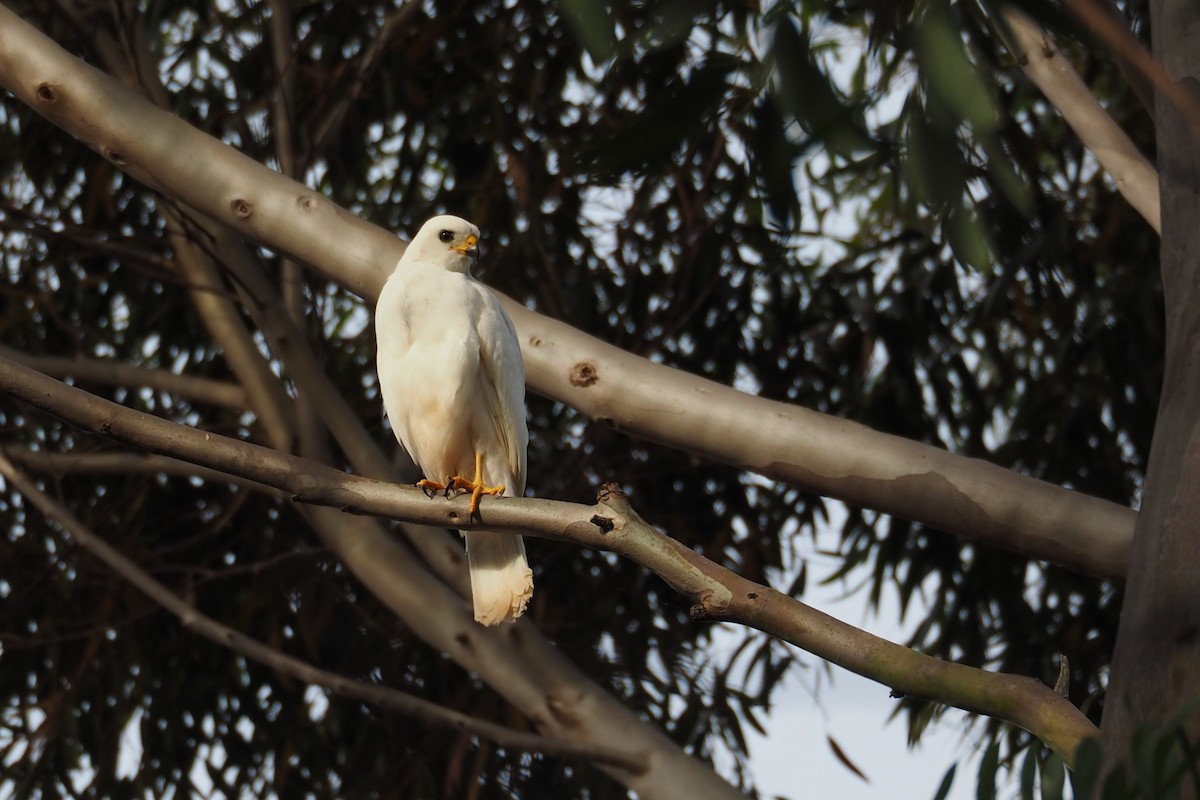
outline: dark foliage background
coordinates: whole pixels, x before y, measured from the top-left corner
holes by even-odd
[[[1162,324],[1155,235],[1118,196],[1072,134],[1013,66],[988,2],[685,2],[460,2],[292,2],[296,77],[290,136],[301,178],[374,223],[408,234],[433,212],[461,213],[485,229],[484,280],[546,314],[656,361],[977,457],[1122,503],[1137,502],[1158,395]],[[192,636],[9,494],[0,507],[0,756],[19,795],[68,796],[73,770],[94,769],[89,797],[188,789],[196,762],[229,794],[447,796],[616,797],[625,792],[594,772],[542,758],[520,761],[349,702],[303,703],[305,689]],[[202,481],[125,473],[46,480],[82,520],[214,618],[334,671],[403,688],[477,715],[521,724],[497,696],[416,640],[322,550],[287,503]],[[165,237],[161,199],[6,96],[0,99],[3,259],[0,325],[4,345],[32,353],[97,356],[231,381],[232,375],[195,312]],[[758,724],[792,655],[752,631],[739,648],[720,647],[659,581],[608,555],[539,540],[530,547],[539,587],[530,615],[577,664],[703,759],[731,752],[743,783],[744,726]],[[877,600],[889,585],[924,618],[911,645],[965,663],[1051,678],[1060,652],[1070,656],[1073,693],[1098,720],[1121,589],[852,507],[841,532],[842,569]],[[538,495],[586,501],[601,481],[618,478],[658,523],[748,577],[802,594],[807,576],[798,547],[827,509],[821,499],[617,433],[553,402],[531,397],[531,489]],[[81,4],[66,1],[9,3],[79,57],[103,66],[100,39],[118,42],[132,64],[144,38],[175,113],[266,163],[280,163],[270,25],[280,2],[182,0]],[[373,377],[373,333],[358,297],[306,275],[310,343],[381,442],[387,442]],[[1064,16],[1037,5],[1042,21],[1086,42],[1066,50],[1116,119],[1152,155],[1152,125],[1111,60]],[[146,390],[89,389],[171,419],[262,442],[254,416]],[[6,443],[81,453],[109,446],[7,400],[0,407]],[[135,720],[145,752],[137,775],[117,777],[117,733]],[[915,738],[937,710],[925,703],[901,700]],[[1147,25],[1143,3],[1120,5],[1140,35]],[[1028,744],[1012,733],[1004,754]]]

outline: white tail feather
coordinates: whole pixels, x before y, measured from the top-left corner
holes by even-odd
[[[532,595],[533,587],[532,572],[528,565],[522,536],[478,531],[465,532],[475,620],[487,627],[505,621],[513,621],[523,613]]]

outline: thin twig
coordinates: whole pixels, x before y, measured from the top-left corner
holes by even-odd
[[[378,34],[373,37],[367,51],[355,63],[352,77],[348,86],[336,93],[331,93],[337,102],[325,115],[312,138],[314,143],[306,158],[310,160],[319,156],[338,134],[351,104],[358,100],[370,76],[377,68],[388,48],[412,15],[421,9],[421,3],[417,0],[405,0],[401,6],[388,13]]]
[[[514,750],[577,758],[619,767],[637,773],[645,772],[647,765],[639,755],[600,745],[584,745],[522,732],[469,716],[390,688],[362,683],[316,667],[265,645],[201,613],[98,536],[18,471],[10,460],[0,452],[0,471],[13,487],[71,536],[74,541],[179,619],[184,627],[224,647],[305,683],[323,687],[338,695],[371,703],[429,724],[467,732]]]

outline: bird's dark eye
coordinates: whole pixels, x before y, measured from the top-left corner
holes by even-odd
[[[449,230],[442,230],[438,235],[439,240],[444,243],[450,243],[453,239],[453,233]]]

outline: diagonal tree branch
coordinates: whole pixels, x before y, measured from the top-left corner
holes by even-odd
[[[1070,64],[1054,46],[1048,34],[1029,17],[1010,5],[1003,10],[1003,18],[1016,40],[1013,50],[1022,69],[1029,78],[1045,95],[1113,179],[1119,191],[1157,233],[1162,233],[1158,173],[1123,130],[1113,121]]]
[[[397,36],[409,22],[411,17],[421,10],[422,5],[416,0],[405,0],[400,6],[387,14],[379,32],[372,39],[367,51],[354,61],[352,74],[344,91],[336,93],[332,107],[327,111],[314,136],[314,144],[308,156],[309,160],[322,154],[339,135],[347,113],[352,104],[358,101],[371,74],[377,70],[382,58]]]
[[[270,118],[277,160],[282,174],[298,180],[294,117],[295,109],[294,93],[296,70],[295,25],[289,0],[269,0],[270,18],[269,23],[271,60],[275,81],[275,89],[271,93]],[[299,453],[308,457],[328,461],[328,442],[313,400],[304,392],[299,392],[295,402]],[[282,258],[280,265],[280,293],[288,316],[302,335],[307,310],[304,298],[303,268],[294,259]]]
[[[181,272],[186,276],[193,305],[202,322],[221,349],[225,360],[247,393],[248,407],[258,417],[272,446],[289,450],[294,437],[291,416],[292,404],[254,340],[234,304],[228,297],[218,272],[210,257],[187,232],[182,213],[160,202],[159,206]]]
[[[788,596],[740,577],[654,530],[632,508],[618,486],[605,487],[594,506],[532,498],[486,498],[480,505],[481,520],[469,518],[466,496],[447,500],[431,499],[415,487],[390,484],[358,476],[274,450],[182,426],[93,397],[0,358],[0,391],[24,400],[71,423],[125,443],[225,471],[287,491],[295,501],[318,505],[309,512],[328,519],[332,508],[466,530],[483,528],[562,540],[620,554],[649,569],[696,604],[693,616],[747,624],[899,691],[1005,720],[1032,732],[1070,764],[1080,741],[1098,732],[1090,721],[1062,696],[1034,679],[994,673],[933,658],[840,622]],[[333,543],[345,536],[346,522],[339,521]]]
[[[337,695],[368,702],[427,724],[463,731],[515,750],[578,758],[639,773],[648,769],[644,756],[610,747],[558,740],[521,732],[463,714],[391,688],[367,684],[321,669],[267,646],[204,615],[155,579],[85,526],[64,507],[40,490],[19,472],[8,458],[0,451],[0,475],[45,515],[69,534],[73,540],[178,618],[184,627],[224,647],[305,683],[324,687]]]
[[[1061,489],[987,463],[870,430],[864,426],[786,404],[765,400],[633,356],[503,299],[521,335],[530,388],[636,435],[761,473],[767,477],[926,524],[960,536],[1105,577],[1123,576],[1135,515],[1129,508]],[[268,169],[151,104],[68,54],[0,5],[0,82],[40,113],[149,186],[179,198],[244,235],[310,265],[368,299],[373,298],[404,249],[400,240],[339,208],[320,195]]]
[[[538,364],[527,372],[568,378],[543,382],[543,393],[633,435],[705,456],[855,504],[923,523],[959,536],[1099,576],[1119,578],[1125,573],[1135,511],[1024,476],[989,463],[870,429],[859,423],[747,394],[679,370],[670,369],[598,341],[561,322],[539,317],[533,312],[511,304],[506,306],[521,331],[536,330],[524,343]]]

